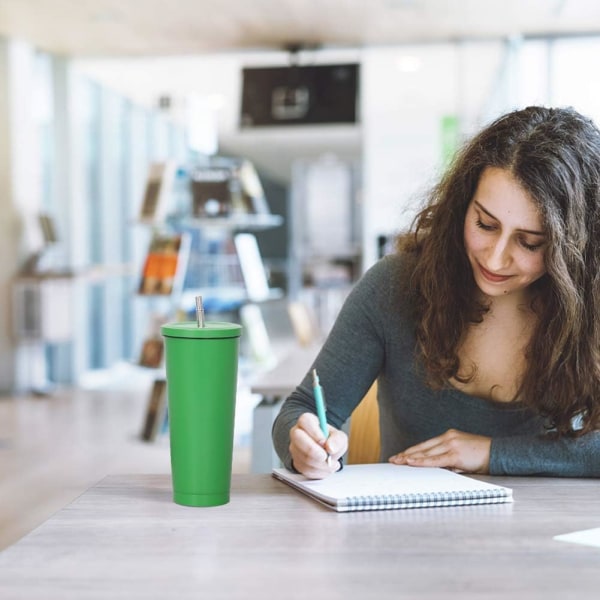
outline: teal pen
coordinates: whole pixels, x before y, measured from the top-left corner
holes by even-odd
[[[313,380],[313,386],[316,408],[321,430],[326,439],[328,438],[329,434],[326,416],[326,411],[322,388],[315,368],[312,372]]]
[[[313,387],[317,414],[321,430],[326,439],[329,437],[329,432],[326,417],[326,408],[322,388],[315,368],[312,372],[313,380]],[[332,463],[330,454],[327,453],[327,463],[330,468]]]

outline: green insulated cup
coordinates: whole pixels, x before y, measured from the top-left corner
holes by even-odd
[[[170,436],[171,465],[174,502],[188,506],[214,506],[229,503],[232,464],[239,342],[242,327],[238,324],[222,322],[204,322],[203,317],[201,326],[195,322],[176,322],[163,325],[161,331],[164,337]]]

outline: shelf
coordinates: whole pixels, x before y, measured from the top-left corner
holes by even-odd
[[[276,288],[270,289],[267,296],[259,300],[255,299],[249,298],[245,288],[234,286],[226,286],[228,287],[187,289],[181,294],[181,306],[185,309],[195,310],[195,297],[201,295],[206,309],[210,305],[211,301],[217,301],[224,304],[241,304],[247,302],[261,302],[280,299],[283,297],[283,290]]]
[[[208,217],[199,218],[191,217],[184,217],[175,221],[179,224],[185,227],[196,228],[215,228],[220,229],[257,231],[277,227],[283,223],[283,217],[279,215],[267,214],[239,214],[226,217],[216,217],[212,218]]]

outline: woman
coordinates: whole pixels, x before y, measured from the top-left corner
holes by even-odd
[[[321,432],[315,410],[310,373],[285,402],[273,427],[274,445],[285,466],[313,478],[322,478],[341,468],[341,458],[347,448],[347,436],[340,428],[374,381],[378,380],[382,461],[419,466],[443,467],[469,473],[600,477],[600,151],[600,133],[592,122],[571,109],[531,107],[504,115],[476,136],[460,153],[415,220],[412,232],[399,239],[397,252],[376,263],[353,289],[314,364],[327,398],[328,439]]]

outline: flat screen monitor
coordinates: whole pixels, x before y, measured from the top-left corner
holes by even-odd
[[[358,119],[359,64],[336,64],[332,65],[244,68],[242,74],[241,128],[247,128],[261,126],[270,126],[345,123],[356,123]]]

